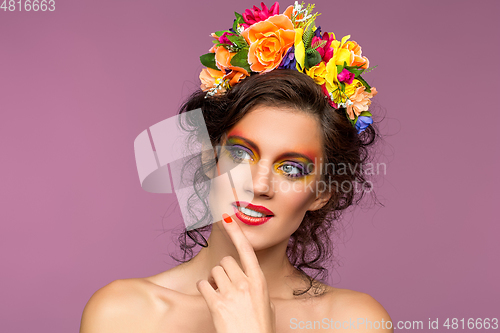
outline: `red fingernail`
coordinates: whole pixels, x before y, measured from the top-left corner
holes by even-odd
[[[232,219],[228,214],[224,213],[222,215],[225,222],[227,223],[231,223],[232,221]]]

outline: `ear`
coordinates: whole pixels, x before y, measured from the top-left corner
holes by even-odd
[[[332,193],[325,191],[321,193],[316,197],[316,198],[310,205],[308,211],[314,211],[322,208],[323,206],[327,204],[327,203],[330,199],[332,195]]]

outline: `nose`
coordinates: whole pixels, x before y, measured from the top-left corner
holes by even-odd
[[[274,174],[272,171],[272,165],[267,161],[263,159],[260,159],[259,162],[251,166],[252,178],[247,180],[244,184],[244,188],[245,192],[250,193],[255,197],[264,197],[269,199],[273,197],[275,192],[273,184],[274,184]]]

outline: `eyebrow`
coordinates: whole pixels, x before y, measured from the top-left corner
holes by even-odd
[[[280,154],[277,159],[290,158],[297,158],[297,157],[306,159],[309,163],[313,163],[311,159],[307,156],[303,154],[295,152],[287,152]],[[236,138],[246,142],[249,146],[256,151],[259,156],[260,152],[256,144],[252,141],[246,138],[236,135],[232,135],[226,138],[229,140],[232,138]]]

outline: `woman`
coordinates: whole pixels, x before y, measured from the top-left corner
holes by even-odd
[[[209,189],[197,188],[200,200],[208,197],[210,215],[215,223],[198,229],[186,231],[179,239],[186,256],[191,257],[193,245],[199,244],[203,246],[195,256],[169,270],[147,278],[117,280],[98,290],[89,301],[82,316],[81,333],[102,332],[286,332],[306,329],[311,332],[327,329],[365,331],[392,331],[389,314],[370,295],[329,286],[316,277],[325,271],[322,265],[330,253],[329,231],[334,227],[343,210],[359,200],[367,189],[362,168],[356,168],[369,158],[368,148],[377,136],[368,113],[362,109],[376,93],[359,75],[369,64],[353,46],[328,34],[321,36],[313,23],[312,8],[290,7],[280,15],[277,3],[269,9],[263,5],[236,17],[232,30],[215,34],[216,44],[209,54],[202,57],[202,62],[210,66],[201,73],[202,91],[195,92],[181,109],[181,113],[201,108],[212,146],[216,146],[214,164],[204,163],[199,168],[207,179],[224,174],[240,165],[250,165],[251,176],[233,180],[234,192],[228,194],[214,182]],[[262,55],[270,50],[268,42],[281,43],[274,55]],[[351,166],[351,172],[336,172],[335,166]],[[247,63],[240,62],[238,52],[248,52]],[[210,229],[208,240],[201,240],[200,234]],[[263,32],[263,28],[273,28],[275,32]],[[185,242],[188,235],[196,244]]]

